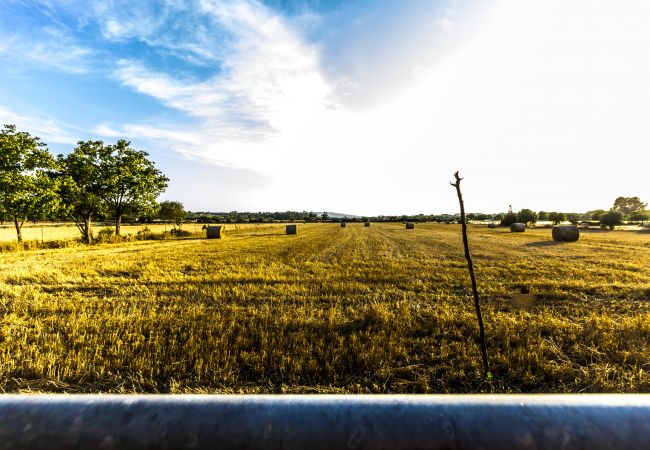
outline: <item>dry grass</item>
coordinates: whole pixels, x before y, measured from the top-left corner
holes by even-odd
[[[375,224],[369,229],[360,224],[299,225],[298,236],[285,236],[284,225],[230,227],[224,240],[189,239],[173,241],[152,241],[0,254],[0,389],[9,392],[42,391],[75,392],[499,392],[650,392],[650,234],[624,232],[584,233],[578,243],[552,243],[550,229],[513,233],[470,226],[470,237],[485,314],[493,381],[482,382],[475,324],[459,230],[457,225],[420,224],[407,232],[402,224]],[[509,300],[522,284],[530,287],[533,296],[525,306]]]

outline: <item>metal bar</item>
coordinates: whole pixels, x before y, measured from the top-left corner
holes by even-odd
[[[650,395],[509,395],[477,396],[473,395],[301,396],[200,396],[46,395],[0,395],[0,449],[86,449],[91,448],[140,449],[336,449],[582,449],[650,449]]]

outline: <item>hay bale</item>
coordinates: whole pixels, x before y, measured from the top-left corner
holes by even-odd
[[[512,225],[511,223],[510,230],[512,232],[525,232],[526,229],[526,225],[522,223],[513,223]]]
[[[406,222],[405,225],[406,229],[413,229],[415,228],[415,224],[412,222]]]
[[[552,232],[552,236],[554,241],[563,242],[573,242],[578,241],[580,232],[577,226],[573,225],[567,225],[563,226],[557,226],[553,227]]]
[[[365,222],[364,225],[366,227],[370,227],[370,222]]]
[[[297,225],[295,224],[290,224],[286,225],[286,234],[289,235],[296,235],[297,233]]]
[[[225,235],[225,226],[207,226],[206,228],[207,238],[210,239],[220,239],[224,237]]]
[[[344,222],[341,222],[340,226],[342,227],[346,227],[348,225]]]
[[[496,227],[496,224],[492,223],[490,223],[489,225],[488,223],[488,228],[493,229],[497,228]]]

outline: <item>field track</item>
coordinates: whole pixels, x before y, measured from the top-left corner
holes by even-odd
[[[193,238],[1,253],[0,258],[0,389],[9,392],[42,391],[71,392],[513,392],[650,392],[650,233],[625,232],[585,232],[578,243],[558,244],[551,242],[549,228],[517,233],[470,226],[470,239],[485,316],[493,378],[489,384],[482,380],[479,352],[475,340],[477,331],[458,225],[417,224],[415,230],[405,230],[403,224],[350,224],[344,229],[335,223],[298,225],[298,236],[285,236],[283,225],[228,225],[225,240]],[[530,296],[517,295],[521,286],[530,288]]]

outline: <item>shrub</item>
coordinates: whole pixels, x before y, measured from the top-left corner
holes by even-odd
[[[505,226],[509,226],[513,224],[514,223],[518,222],[518,217],[516,213],[512,212],[508,212],[503,218],[500,223],[501,225]]]
[[[112,239],[115,233],[113,228],[111,227],[104,227],[98,232],[97,239],[100,242],[108,242],[112,241]]]
[[[618,225],[621,225],[623,221],[623,216],[621,212],[617,211],[610,211],[601,215],[600,221],[601,225],[605,226],[612,230]]]

